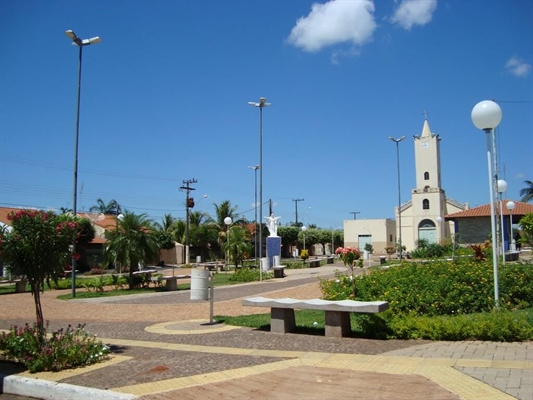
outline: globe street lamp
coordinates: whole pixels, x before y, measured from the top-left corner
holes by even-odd
[[[502,251],[503,265],[505,265],[505,246],[504,227],[503,206],[502,195],[507,189],[507,184],[505,180],[497,180],[497,188],[499,195],[498,200],[499,204],[500,220],[500,228],[499,230],[501,238],[501,249]]]
[[[400,262],[403,258],[402,251],[403,253],[402,236],[401,212],[401,201],[400,178],[400,173],[399,150],[399,142],[405,139],[405,135],[397,139],[389,136],[390,140],[396,143],[397,163],[397,171],[398,193],[398,215],[399,233],[398,237],[399,243],[399,256]]]
[[[260,259],[262,256],[262,221],[263,217],[262,213],[263,197],[263,182],[262,173],[263,169],[262,158],[262,120],[263,108],[271,105],[271,103],[267,103],[265,97],[261,97],[259,102],[247,102],[251,106],[258,107],[260,112],[259,127],[259,170],[260,174],[259,183],[259,220],[259,249]],[[260,280],[262,280],[262,269],[260,265]]]
[[[502,118],[502,111],[498,104],[490,100],[484,100],[475,105],[471,112],[471,118],[474,125],[479,129],[483,130],[486,134],[487,157],[489,184],[490,207],[491,215],[491,229],[492,233],[493,261],[494,288],[495,304],[497,309],[499,305],[498,270],[498,263],[496,251],[497,246],[496,237],[496,223],[494,205],[494,195],[493,191],[495,185],[491,161],[491,131],[498,126]]]
[[[76,218],[77,210],[77,186],[78,164],[78,154],[79,132],[80,101],[81,95],[81,85],[82,63],[82,47],[101,42],[101,38],[97,36],[89,39],[80,39],[72,30],[68,30],[64,33],[72,40],[72,44],[79,47],[78,77],[77,94],[77,107],[76,116],[75,139],[74,169],[73,200],[73,214]],[[72,270],[71,281],[72,297],[75,297],[76,292],[75,289],[75,261],[72,257]],[[75,251],[75,242],[73,245],[73,254]]]
[[[511,251],[515,251],[516,249],[516,244],[514,241],[512,227],[512,213],[515,207],[515,203],[512,201],[508,201],[506,204],[507,209],[510,211],[510,221],[509,240],[509,250]]]
[[[307,229],[307,228],[304,224],[301,229],[303,233],[303,247],[304,251],[306,249],[305,238],[305,233]]]
[[[259,169],[259,165],[254,165],[256,166],[248,166],[248,168],[254,170],[254,219],[255,217],[254,224],[254,246],[255,264],[257,267],[258,263],[258,254],[257,233],[257,170]]]
[[[230,226],[232,223],[232,218],[228,216],[224,218],[224,223],[227,227],[226,236],[226,242],[227,246],[226,253],[226,269],[229,269],[229,242]]]

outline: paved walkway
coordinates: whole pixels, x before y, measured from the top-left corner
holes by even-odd
[[[56,299],[58,291],[43,294],[43,310],[52,330],[69,324],[86,323],[87,329],[113,348],[114,354],[110,361],[83,368],[53,373],[31,374],[15,370],[12,364],[0,363],[0,374],[4,373],[4,391],[44,399],[121,399],[140,398],[144,400],[187,399],[285,399],[299,397],[310,399],[330,399],[345,398],[370,400],[385,399],[427,400],[484,399],[533,399],[533,343],[386,341],[351,338],[327,338],[323,336],[299,334],[274,335],[267,331],[210,324],[210,301],[190,301],[190,291],[184,291],[84,300],[61,301]],[[214,315],[232,315],[264,313],[265,309],[241,306],[242,298],[259,295],[274,297],[316,298],[320,296],[318,277],[331,278],[335,270],[344,268],[340,265],[329,265],[318,268],[286,271],[288,277],[263,282],[215,288]],[[0,296],[0,329],[7,329],[11,325],[34,321],[33,298],[27,293]]]

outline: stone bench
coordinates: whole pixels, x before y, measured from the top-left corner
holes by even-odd
[[[161,280],[165,280],[165,289],[168,291],[176,291],[177,289],[177,280],[180,279],[184,279],[191,278],[191,275],[177,275],[175,276],[163,276],[162,275]]]
[[[274,277],[277,278],[284,278],[285,276],[284,269],[287,267],[284,265],[276,265],[278,266],[273,266],[272,268],[274,272]]]
[[[294,310],[298,309],[321,310],[325,311],[325,336],[330,337],[345,337],[351,334],[350,313],[377,313],[385,311],[389,308],[389,303],[384,301],[378,301],[366,302],[349,300],[335,301],[330,301],[319,299],[301,300],[289,298],[276,299],[261,297],[250,297],[242,300],[242,305],[256,307],[271,307],[271,333],[284,334],[290,332],[294,332],[296,328]]]
[[[314,268],[322,266],[321,265],[321,263],[319,259],[313,259],[315,260],[310,260],[309,262],[310,268]]]

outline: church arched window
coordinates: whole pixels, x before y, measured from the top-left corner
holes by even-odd
[[[424,211],[425,210],[429,210],[430,208],[429,200],[428,199],[424,199],[422,203]]]
[[[424,180],[429,180],[429,172],[424,172]]]

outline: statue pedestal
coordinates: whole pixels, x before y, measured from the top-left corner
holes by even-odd
[[[274,258],[275,256],[279,256],[281,260],[281,237],[277,236],[270,236],[266,238],[266,252],[270,268],[274,267]]]

